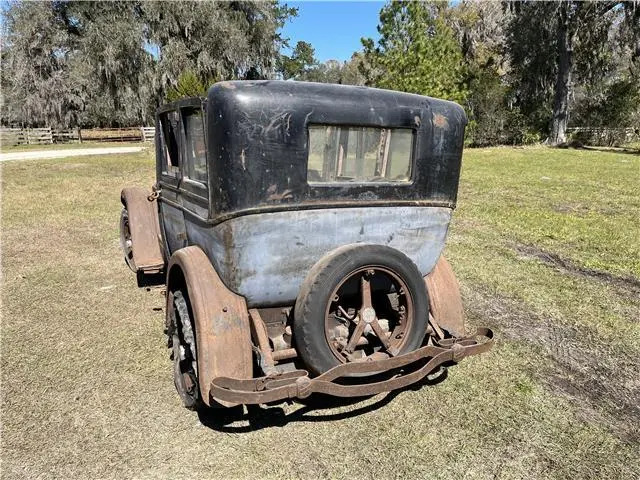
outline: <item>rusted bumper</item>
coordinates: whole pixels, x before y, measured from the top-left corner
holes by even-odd
[[[239,379],[224,377],[213,378],[209,394],[215,399],[237,404],[258,404],[296,398],[303,399],[315,392],[342,397],[353,397],[368,396],[403,388],[419,381],[445,362],[458,362],[465,357],[482,353],[490,349],[493,344],[493,332],[487,328],[479,328],[474,335],[468,337],[447,339],[400,356],[374,361],[346,363],[335,367],[315,378],[310,378],[307,370],[297,370],[280,374],[250,379]],[[340,379],[358,374],[358,382],[353,384],[339,383]],[[386,380],[376,380],[382,372],[393,371],[394,375]],[[425,364],[414,369],[409,368],[418,362],[427,360]],[[367,375],[376,376],[368,384],[363,377]]]

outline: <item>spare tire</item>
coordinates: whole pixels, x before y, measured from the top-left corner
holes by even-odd
[[[293,326],[294,338],[300,357],[314,374],[320,374],[342,363],[372,359],[384,358],[383,353],[392,356],[403,354],[419,348],[422,344],[428,323],[429,303],[425,284],[422,276],[414,263],[400,251],[384,245],[354,244],[338,248],[325,256],[312,267],[302,286],[295,305]]]

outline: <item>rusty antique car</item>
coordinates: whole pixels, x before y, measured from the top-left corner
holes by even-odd
[[[289,398],[305,398],[315,391],[338,396],[366,396],[407,386],[468,356],[488,350],[492,343],[492,331],[483,328],[466,337],[458,283],[442,253],[457,193],[466,118],[463,109],[455,103],[417,95],[362,87],[281,81],[235,81],[213,84],[206,98],[185,99],[159,108],[156,121],[157,182],[150,193],[138,187],[122,190],[121,241],[127,263],[142,284],[160,276],[166,288],[166,330],[174,364],[174,382],[186,408],[264,403]]]

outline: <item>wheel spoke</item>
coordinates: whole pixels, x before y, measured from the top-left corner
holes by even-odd
[[[362,304],[361,309],[369,308],[372,307],[371,287],[370,282],[367,278],[365,278],[368,274],[368,272],[362,276],[361,281],[361,288]]]
[[[386,333],[381,327],[377,319],[377,317],[371,324],[372,329],[386,349],[389,349],[390,343],[389,339]]]
[[[348,312],[341,306],[338,306],[338,308],[341,313],[345,319],[349,321],[354,322],[357,315],[352,316],[354,317],[349,316]]]
[[[358,323],[346,346],[343,351],[347,353],[352,353],[357,345],[358,340],[362,337],[366,324],[361,318]]]

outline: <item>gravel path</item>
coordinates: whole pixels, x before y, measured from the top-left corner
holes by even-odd
[[[9,153],[0,153],[0,161],[25,160],[61,158],[74,156],[101,155],[123,153],[131,153],[143,151],[144,147],[137,147],[111,147],[97,148],[75,149],[46,150],[13,152]]]

